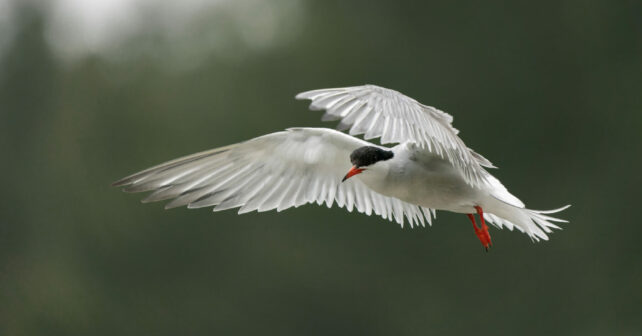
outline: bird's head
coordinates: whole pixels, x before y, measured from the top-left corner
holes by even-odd
[[[351,177],[370,169],[376,168],[377,164],[393,158],[394,154],[392,151],[373,146],[364,146],[353,151],[350,156],[350,159],[353,165],[343,179],[342,182]]]

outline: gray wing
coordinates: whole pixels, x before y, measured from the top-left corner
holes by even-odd
[[[432,107],[424,105],[396,91],[372,85],[314,90],[297,94],[296,99],[308,99],[312,101],[310,106],[311,110],[326,110],[323,120],[341,120],[338,129],[349,129],[349,134],[354,135],[364,134],[365,139],[380,137],[381,144],[392,143],[415,142],[420,146],[449,160],[462,171],[468,183],[474,186],[481,186],[486,184],[487,173],[482,166],[493,167],[492,163],[466,146],[462,140],[457,136],[458,132],[451,124],[453,119],[451,115]]]
[[[368,215],[375,214],[389,220],[394,220],[403,226],[405,217],[411,226],[423,224],[425,219],[431,224],[431,210],[407,203],[395,198],[384,196],[370,189],[358,179],[350,179],[341,184],[341,179],[350,168],[349,154],[355,149],[370,144],[364,141],[334,130],[321,128],[296,128],[259,137],[240,143],[199,153],[162,164],[132,175],[115,182],[113,186],[123,186],[126,192],[139,192],[154,191],[142,201],[151,202],[171,199],[166,208],[185,206],[195,208],[214,206],[214,211],[240,207],[239,213],[273,210],[279,211],[309,203],[326,204],[329,208],[335,203],[351,212],[353,208]]]

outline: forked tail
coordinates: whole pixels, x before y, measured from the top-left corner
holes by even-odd
[[[500,228],[505,227],[511,231],[515,228],[522,232],[526,233],[529,237],[535,241],[544,240],[548,240],[548,235],[554,229],[561,229],[556,223],[567,223],[568,221],[550,216],[548,215],[560,212],[571,206],[569,205],[556,209],[550,210],[533,210],[514,206],[497,200],[492,207],[485,209],[484,218],[489,222]]]

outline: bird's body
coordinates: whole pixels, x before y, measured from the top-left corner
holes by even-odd
[[[535,240],[546,239],[552,228],[559,228],[551,222],[564,221],[547,215],[564,209],[545,211],[529,210],[483,167],[493,167],[489,161],[466,146],[457,135],[458,131],[451,126],[452,116],[420,103],[395,91],[370,85],[356,87],[310,91],[299,94],[296,98],[312,100],[311,109],[326,109],[325,119],[340,119],[339,128],[349,128],[350,135],[327,128],[294,128],[266,135],[233,145],[199,153],[163,164],[132,175],[114,183],[129,192],[154,191],[143,202],[173,199],[165,208],[187,205],[190,209],[215,205],[214,211],[240,207],[239,213],[251,211],[281,210],[314,202],[330,206],[334,204],[369,215],[373,213],[402,224],[407,221],[410,225],[431,223],[436,209],[468,214],[480,240],[486,248],[491,244],[484,218],[499,227],[516,228]],[[391,149],[351,136],[362,133],[366,139],[380,137],[382,143],[399,143]],[[479,213],[482,224],[481,230],[475,224],[473,213]]]
[[[395,146],[391,149],[394,153],[394,158],[381,164],[385,166],[383,174],[372,174],[364,173],[357,176],[370,188],[382,194],[402,200],[406,202],[437,210],[444,210],[461,213],[471,213],[474,205],[479,204],[486,193],[481,189],[473,187],[467,183],[461,173],[448,161],[435,154],[418,149],[413,143],[406,143]]]

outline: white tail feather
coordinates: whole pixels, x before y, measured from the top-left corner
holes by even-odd
[[[557,225],[552,222],[561,222],[565,223],[569,221],[549,216],[547,215],[560,212],[571,206],[569,205],[556,209],[550,210],[534,210],[516,207],[500,201],[498,202],[493,202],[492,206],[485,209],[484,219],[499,228],[505,227],[511,231],[515,228],[522,232],[526,233],[533,241],[548,240],[548,234],[553,232],[552,229],[562,229]]]

